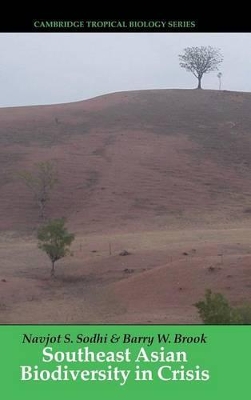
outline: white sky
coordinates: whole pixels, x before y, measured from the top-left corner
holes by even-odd
[[[247,91],[251,92],[251,33],[120,33],[20,33],[0,33],[1,64],[0,69],[0,107],[26,105],[61,103],[81,100],[112,92],[131,90],[175,88],[196,88],[196,80],[192,74],[186,71],[179,66],[178,56],[185,47],[207,45],[220,48],[225,58],[219,70],[223,73],[222,82],[222,89],[226,90]],[[218,89],[217,71],[204,76],[202,83],[204,89]]]

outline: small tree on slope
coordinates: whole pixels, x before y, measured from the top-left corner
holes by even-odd
[[[38,230],[37,236],[38,240],[38,247],[46,253],[50,259],[52,264],[51,272],[51,276],[54,277],[55,275],[55,262],[63,258],[70,253],[70,246],[75,238],[74,234],[68,232],[67,228],[65,226],[65,218],[55,219],[50,221],[45,225],[41,226]]]
[[[45,162],[41,162],[34,164],[32,172],[28,171],[22,171],[17,174],[19,178],[33,194],[35,202],[38,204],[40,212],[40,218],[44,220],[45,218],[45,209],[48,202],[50,198],[50,194],[54,188],[54,186],[58,183],[57,172],[54,165],[50,160]]]

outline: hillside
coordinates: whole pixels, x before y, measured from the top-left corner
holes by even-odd
[[[60,177],[60,184],[52,197],[48,212],[51,217],[65,215],[77,229],[87,231],[122,228],[130,225],[165,226],[181,220],[197,224],[199,220],[217,221],[219,211],[223,222],[247,216],[251,192],[250,180],[251,156],[251,93],[187,90],[155,90],[115,93],[80,102],[59,105],[0,109],[0,168],[1,201],[0,220],[2,230],[22,230],[37,224],[37,211],[30,194],[15,178],[15,172],[21,169],[30,169],[33,163],[42,160],[55,160]]]
[[[223,293],[232,305],[241,305],[250,300],[251,277],[250,273],[251,159],[251,93],[195,90],[156,90],[115,93],[76,103],[58,105],[0,109],[0,178],[1,196],[0,219],[0,323],[112,323],[200,323],[194,304],[201,298],[207,288]],[[17,171],[31,170],[34,162],[54,160],[59,174],[60,183],[51,197],[47,212],[49,217],[67,216],[70,230],[76,233],[72,256],[57,262],[55,281],[49,278],[50,263],[46,255],[39,250],[33,233],[39,222],[38,211],[30,192],[17,178]],[[131,254],[126,258],[119,255],[126,248]]]

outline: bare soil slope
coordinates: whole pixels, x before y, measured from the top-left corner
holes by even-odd
[[[50,263],[46,256],[38,250],[34,240],[3,237],[0,242],[1,261],[0,280],[0,323],[155,323],[200,323],[194,303],[202,299],[207,288],[224,294],[234,307],[250,301],[251,282],[250,265],[251,260],[250,229],[239,229],[213,229],[141,232],[126,234],[78,236],[73,246],[74,255],[58,262],[56,268],[57,278],[53,281],[49,276]],[[119,253],[125,248],[132,254],[120,257]],[[109,254],[108,242],[112,242],[112,255]]]
[[[200,323],[194,304],[202,297],[206,288],[223,293],[234,306],[250,300],[251,276],[250,272],[251,160],[251,93],[195,90],[156,90],[116,93],[77,103],[47,106],[0,109],[0,184],[1,196],[0,219],[0,323],[109,323]],[[74,255],[58,262],[56,280],[49,279],[49,259],[37,249],[34,232],[40,222],[37,208],[28,189],[16,177],[17,172],[24,169],[31,170],[34,162],[53,160],[59,173],[60,183],[52,195],[47,210],[47,217],[67,217],[69,228],[77,234],[73,245]],[[132,253],[124,258],[118,254],[125,249]],[[109,255],[109,242],[113,253]]]
[[[61,105],[0,109],[0,177],[1,193],[0,226],[2,230],[26,230],[37,225],[37,209],[29,192],[16,178],[15,173],[21,169],[30,169],[35,161],[54,160],[60,175],[60,184],[52,196],[47,215],[53,217],[65,215],[75,229],[90,233],[117,229],[146,228],[164,228],[176,223],[197,225],[202,222],[212,223],[219,220],[219,212],[222,221],[246,219],[249,211],[251,191],[250,179],[251,167],[251,112],[251,94],[246,93],[193,90],[158,90],[116,93],[81,102]]]

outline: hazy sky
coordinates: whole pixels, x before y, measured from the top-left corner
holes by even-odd
[[[219,69],[223,73],[222,82],[222,90],[251,91],[251,33],[151,33],[52,33],[8,34],[0,33],[1,66],[0,71],[0,107],[26,105],[61,103],[81,100],[112,92],[131,90],[175,88],[195,88],[196,80],[192,74],[179,67],[178,56],[185,47],[207,45],[220,48],[224,56],[224,61]],[[202,84],[205,89],[218,89],[219,82],[216,71],[204,76]]]

